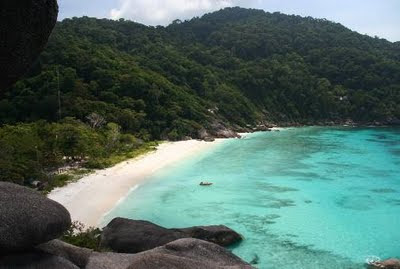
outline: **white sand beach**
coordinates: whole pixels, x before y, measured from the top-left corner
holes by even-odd
[[[223,141],[223,139],[218,139],[214,142],[207,142],[194,140],[164,143],[159,146],[156,151],[150,153],[139,157],[135,159],[128,160],[108,169],[100,170],[83,178],[76,182],[71,183],[64,187],[53,190],[48,197],[64,205],[69,211],[73,221],[80,221],[89,227],[99,225],[103,216],[109,211],[134,188],[145,181],[145,179],[157,170],[182,159],[210,148]]]

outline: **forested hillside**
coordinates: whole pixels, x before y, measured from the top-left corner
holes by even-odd
[[[86,18],[65,19],[56,26],[46,50],[27,76],[0,96],[0,125],[13,125],[22,122],[47,121],[49,126],[52,122],[91,125],[98,119],[103,123],[89,129],[106,134],[106,128],[115,128],[145,141],[163,139],[177,140],[186,136],[199,137],[199,130],[210,130],[222,124],[231,129],[253,126],[263,122],[292,124],[296,123],[341,122],[348,119],[363,123],[377,121],[394,124],[400,116],[400,44],[356,33],[339,24],[324,20],[238,8],[228,8],[223,10],[184,22],[175,21],[167,27],[149,27],[129,21]],[[4,138],[9,126],[5,126],[0,133],[0,145]],[[0,152],[0,160],[4,159],[7,154]],[[114,123],[113,127],[107,127],[105,123]]]

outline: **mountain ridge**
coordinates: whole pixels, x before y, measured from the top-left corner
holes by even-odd
[[[400,108],[396,103],[400,98],[400,55],[396,43],[359,34],[340,24],[321,19],[234,7],[224,9],[182,22],[177,21],[165,27],[152,27],[125,20],[114,21],[84,17],[63,20],[57,24],[46,51],[26,79],[20,82],[2,97],[0,105],[1,124],[39,120],[56,121],[57,107],[54,89],[38,90],[44,87],[31,81],[49,84],[55,89],[56,71],[58,67],[61,83],[61,100],[64,111],[63,117],[74,117],[83,121],[91,113],[101,113],[108,121],[118,123],[126,131],[140,136],[138,130],[149,133],[151,138],[169,137],[168,133],[177,133],[180,138],[187,135],[195,137],[198,130],[204,128],[208,129],[215,121],[231,126],[257,125],[261,122],[290,123],[340,122],[349,119],[359,122],[384,121],[400,117]],[[16,115],[6,116],[4,107],[10,107],[27,89],[31,90],[29,103],[16,104]],[[123,117],[136,123],[124,122]],[[47,97],[47,109],[44,102]]]

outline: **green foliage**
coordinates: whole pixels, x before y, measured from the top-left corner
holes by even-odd
[[[0,128],[0,181],[8,181],[23,185],[31,185],[34,181],[41,180],[41,189],[48,191],[56,187],[60,187],[90,170],[76,169],[83,167],[90,168],[104,168],[125,160],[153,150],[157,147],[157,142],[143,142],[132,135],[120,133],[120,126],[114,123],[108,123],[105,127],[94,129],[78,120],[67,118],[57,123],[48,123],[42,121],[31,123],[12,125],[6,125]],[[71,171],[63,174],[56,174],[58,168],[71,169]]]
[[[93,227],[85,228],[84,224],[77,222],[73,222],[71,226],[65,234],[60,239],[65,242],[79,247],[88,248],[96,251],[100,251],[104,250],[100,247],[100,242],[101,230]]]
[[[43,190],[43,191],[48,192],[55,188],[64,186],[68,183],[74,180],[74,176],[70,174],[59,174],[61,175],[56,175],[52,176],[48,183]]]
[[[131,148],[131,144],[125,144],[124,148],[120,151],[115,152],[105,157],[101,158],[92,159],[85,163],[85,168],[95,169],[99,169],[106,168],[119,163],[123,161],[128,159],[132,159],[155,150],[158,144],[157,142],[147,142],[138,147],[134,149],[128,149]],[[125,135],[123,139],[125,140],[130,135]],[[129,138],[129,142],[130,140],[132,138]]]

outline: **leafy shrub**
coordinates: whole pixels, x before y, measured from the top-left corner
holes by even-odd
[[[88,248],[96,251],[100,251],[105,250],[100,247],[101,234],[101,230],[97,228],[92,227],[86,228],[85,225],[79,222],[74,221],[68,231],[62,236],[61,240],[68,243],[79,247]]]

